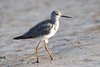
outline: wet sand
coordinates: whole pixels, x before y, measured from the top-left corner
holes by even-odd
[[[0,67],[100,67],[100,0],[58,0],[53,1],[47,0],[40,0],[42,1],[36,0],[0,0]],[[60,26],[59,30],[55,35],[55,36],[50,39],[48,45],[47,45],[54,58],[54,59],[52,62],[49,57],[46,53],[45,49],[43,47],[43,42],[41,45],[39,51],[40,64],[35,63],[36,59],[35,53],[35,49],[37,44],[37,41],[33,39],[23,40],[13,40],[13,38],[22,34],[35,25],[41,21],[50,17],[50,13],[54,10],[58,10],[62,12],[61,13],[65,15],[71,16],[74,17],[70,19],[62,18],[60,20]]]

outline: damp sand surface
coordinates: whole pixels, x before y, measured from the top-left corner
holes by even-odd
[[[5,0],[0,0],[0,67],[100,67],[100,0],[56,0],[53,1],[49,0]],[[57,10],[61,11],[62,14],[67,15],[72,17],[71,19],[61,18],[60,19],[60,27],[58,32],[50,39],[49,40],[48,47],[51,53],[54,58],[55,59],[51,61],[49,56],[47,55],[43,45],[43,43],[41,43],[41,45],[39,49],[39,53],[40,63],[38,64],[34,62],[36,62],[35,49],[38,41],[34,39],[22,40],[13,40],[14,37],[21,35],[27,31],[32,27],[41,21],[50,17],[50,13],[54,10]]]

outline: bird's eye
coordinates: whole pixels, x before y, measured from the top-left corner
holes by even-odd
[[[56,15],[58,15],[57,13]]]

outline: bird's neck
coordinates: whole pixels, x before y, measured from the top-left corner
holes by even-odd
[[[59,18],[52,17],[51,16],[51,21],[54,25],[55,24],[60,21],[57,19]]]

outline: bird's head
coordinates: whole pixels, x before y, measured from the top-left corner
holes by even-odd
[[[52,11],[51,15],[51,19],[59,19],[60,17],[71,18],[73,17],[62,15],[60,11],[55,11],[57,10],[53,11]]]

